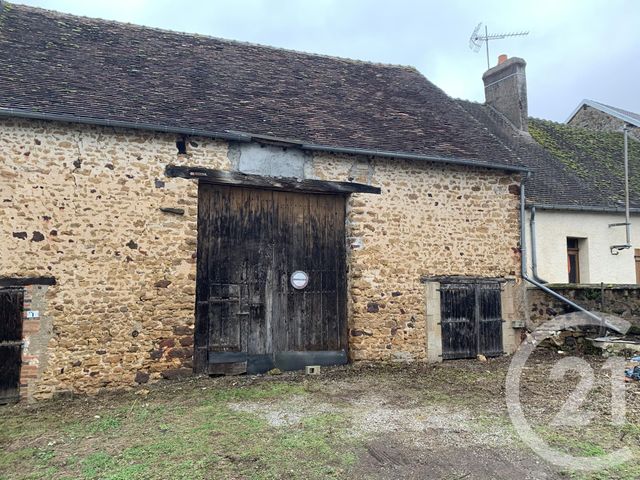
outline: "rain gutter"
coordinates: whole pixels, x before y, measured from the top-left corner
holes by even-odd
[[[267,136],[235,131],[212,131],[192,128],[172,127],[163,125],[132,121],[112,120],[66,114],[44,113],[12,108],[0,107],[0,117],[13,117],[40,120],[66,122],[120,128],[169,133],[188,136],[198,136],[238,142],[255,142],[281,146],[298,148],[302,150],[340,154],[347,154],[411,160],[417,160],[498,170],[521,173],[529,171],[526,167],[502,164],[471,159],[448,157],[369,149],[330,146],[304,142],[278,137]]]

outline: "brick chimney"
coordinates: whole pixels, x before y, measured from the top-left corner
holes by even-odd
[[[515,57],[507,59],[506,55],[501,55],[497,66],[491,68],[482,75],[485,91],[485,102],[501,113],[518,129],[524,131],[528,131],[528,117],[527,94],[525,68],[527,63],[521,58]]]

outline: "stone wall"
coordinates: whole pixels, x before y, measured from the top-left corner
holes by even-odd
[[[593,130],[613,132],[611,131],[620,131],[624,125],[624,122],[618,118],[610,115],[592,107],[588,106],[580,109],[568,124],[579,127],[587,128]],[[640,141],[640,128],[630,126],[629,131],[630,136],[633,136]]]
[[[197,185],[192,181],[166,178],[163,171],[166,164],[182,160],[191,164],[222,168],[227,167],[226,145],[205,139],[191,139],[189,158],[177,159],[175,136],[52,123],[2,120],[0,127],[0,200],[2,204],[0,256],[0,276],[55,276],[57,284],[48,288],[41,314],[51,319],[51,332],[46,348],[41,348],[37,381],[29,390],[34,399],[49,396],[57,389],[91,393],[105,387],[123,387],[181,368],[190,369],[194,302],[197,205]],[[184,208],[184,215],[178,216],[160,211],[161,207]]]
[[[518,230],[518,213],[519,197],[510,192],[517,179],[500,173],[475,171],[471,168],[431,165],[395,160],[373,160],[357,169],[347,169],[349,163],[335,158],[316,158],[316,168],[332,177],[351,178],[363,182],[369,180],[382,188],[382,195],[353,195],[348,205],[348,217],[350,236],[351,358],[372,360],[391,359],[426,359],[425,285],[420,282],[422,276],[461,275],[485,277],[515,277],[519,269]]]
[[[0,119],[0,200],[4,209],[0,222],[0,277],[53,276],[58,282],[42,291],[39,308],[48,325],[39,338],[28,393],[31,398],[44,398],[61,391],[92,393],[108,388],[121,388],[191,371],[194,315],[197,212],[197,182],[165,177],[164,168],[168,163],[223,169],[233,168],[229,144],[204,138],[189,138],[186,155],[178,155],[174,135],[70,124]],[[348,203],[350,353],[353,360],[426,359],[425,298],[421,276],[462,275],[517,277],[519,259],[517,176],[483,169],[364,157],[306,154],[304,174],[314,178],[370,183],[382,187],[382,195],[353,194]],[[160,210],[167,208],[183,210],[182,215]]]
[[[550,288],[588,310],[612,314],[630,321],[636,334],[640,333],[640,285],[568,285],[548,285]],[[573,312],[574,309],[537,288],[528,288],[527,292],[529,315],[532,326],[538,326],[558,315]]]

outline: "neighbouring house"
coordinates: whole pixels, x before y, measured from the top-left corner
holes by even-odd
[[[600,283],[618,285],[610,303],[622,296],[633,297],[632,306],[619,307],[615,313],[640,314],[640,292],[634,286],[621,291],[619,285],[640,283],[640,249],[611,247],[626,244],[625,223],[624,147],[623,132],[585,128],[585,123],[575,126],[574,121],[564,124],[528,117],[525,61],[519,58],[510,58],[484,73],[486,102],[482,104],[465,101],[458,101],[478,122],[494,135],[530,169],[530,175],[525,182],[527,217],[528,272],[530,276],[580,301],[583,294],[574,292],[575,288],[568,284],[598,284],[596,296],[600,298]],[[631,227],[631,243],[638,245],[640,217],[640,143],[629,139]],[[560,303],[533,288],[530,312],[533,317],[546,318],[560,311]],[[539,307],[552,304],[555,308]]]
[[[593,130],[613,132],[619,132],[626,125],[630,135],[640,141],[640,114],[635,113],[619,108],[610,106],[596,101],[585,99],[580,104],[571,114],[566,122],[568,125],[587,128]]]
[[[413,68],[343,59],[75,16],[6,3],[0,3],[0,201],[2,205],[0,256],[0,396],[40,399],[62,392],[92,393],[192,373],[251,373],[360,360],[437,360],[513,351],[520,337],[519,192],[524,170],[516,156],[455,102]]]

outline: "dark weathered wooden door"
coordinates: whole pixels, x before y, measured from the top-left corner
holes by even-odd
[[[480,354],[487,356],[497,356],[503,354],[500,284],[494,281],[467,281],[463,282],[440,283],[441,309],[442,353],[443,359],[473,358]]]
[[[501,307],[501,293],[500,284],[488,282],[489,283],[478,283],[476,286],[477,309],[478,313],[477,321],[478,329],[478,353],[482,354],[488,357],[500,356],[504,353],[502,333],[503,323]]]
[[[337,195],[306,194],[213,185],[200,183],[199,191],[198,254],[195,367],[197,371],[212,373],[258,373],[277,367],[283,369],[297,369],[309,364],[334,364],[346,362],[346,282],[344,220],[344,197]],[[308,285],[301,289],[294,289],[289,278],[294,271],[304,271],[309,277]]]
[[[19,288],[0,288],[0,404],[18,400],[21,362],[22,344],[23,306],[24,292]]]

